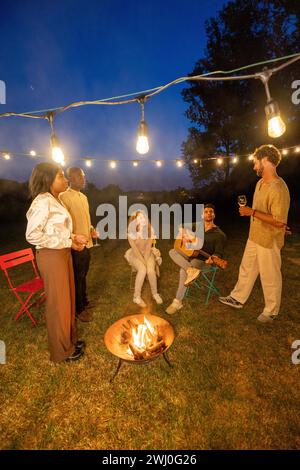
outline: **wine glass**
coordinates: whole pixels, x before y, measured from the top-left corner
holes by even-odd
[[[93,246],[100,246],[100,244],[98,242],[98,237],[100,236],[98,231],[93,227],[91,227],[91,235],[93,239],[94,241],[95,239],[95,243],[93,243]]]
[[[247,200],[246,195],[239,195],[237,199],[238,204],[241,208],[241,206],[246,206],[247,202]]]

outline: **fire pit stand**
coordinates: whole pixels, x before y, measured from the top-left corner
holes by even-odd
[[[124,359],[119,358],[118,364],[115,372],[114,373],[114,374],[110,380],[110,382],[114,382],[113,381],[117,375],[121,367],[124,362],[133,363],[131,360],[127,361]],[[173,366],[170,361],[167,352],[163,352],[165,353],[162,353],[163,358],[170,368],[173,368]],[[134,361],[134,364],[146,364],[150,362],[152,362],[152,358],[151,360],[143,361]],[[159,357],[161,356],[156,356],[155,359]]]
[[[172,325],[166,320],[157,316],[148,314],[145,316],[141,314],[125,316],[118,320],[108,328],[105,334],[104,341],[107,348],[112,354],[119,358],[118,364],[115,372],[110,381],[111,383],[115,378],[124,362],[141,365],[146,364],[162,356],[169,367],[173,367],[168,356],[168,350],[172,344],[174,339],[174,331]],[[140,325],[144,330],[148,328],[150,333],[152,330],[153,335],[156,339],[156,343],[150,344],[148,348],[141,350],[132,343],[132,330],[138,331]]]

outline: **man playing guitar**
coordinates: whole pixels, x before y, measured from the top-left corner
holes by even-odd
[[[183,307],[182,301],[186,290],[186,286],[195,280],[199,276],[202,267],[206,264],[216,264],[222,268],[226,267],[226,261],[222,260],[226,240],[226,236],[218,226],[214,224],[215,214],[215,208],[213,204],[206,204],[204,208],[204,226],[205,234],[203,247],[200,251],[197,247],[197,241],[196,236],[192,237],[187,229],[182,229],[181,234],[181,238],[176,240],[174,248],[170,250],[169,254],[171,258],[180,268],[180,275],[178,289],[175,297],[173,301],[166,310],[166,313],[173,314]]]

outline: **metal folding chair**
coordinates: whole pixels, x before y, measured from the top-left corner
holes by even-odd
[[[197,297],[190,293],[192,287],[199,290],[206,290],[205,305],[207,305],[210,298],[213,294],[220,296],[220,292],[214,284],[216,274],[219,269],[216,265],[209,265],[206,267],[202,268],[201,272],[198,278],[189,285],[186,290],[184,297]]]
[[[43,288],[44,287],[43,282],[37,270],[34,259],[34,255],[31,248],[25,249],[0,256],[0,267],[4,272],[9,284],[10,289],[15,295],[21,304],[21,308],[14,319],[18,320],[22,313],[26,313],[34,326],[38,323],[31,315],[29,310],[33,305],[37,303],[41,304],[45,299],[45,294]],[[14,286],[10,276],[8,270],[12,268],[28,262],[31,262],[35,277],[21,284]],[[23,300],[19,293],[28,293],[28,296]],[[34,295],[40,293],[37,299],[30,303]]]

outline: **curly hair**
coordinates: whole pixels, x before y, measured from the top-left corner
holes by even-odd
[[[256,149],[253,155],[253,157],[257,159],[258,160],[262,160],[262,158],[267,157],[270,162],[277,167],[281,160],[281,154],[279,150],[273,145],[269,144],[271,145],[262,145]]]

